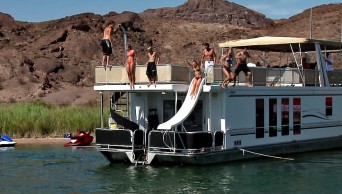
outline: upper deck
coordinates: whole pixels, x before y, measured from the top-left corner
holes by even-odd
[[[261,86],[280,87],[285,86],[308,87],[319,87],[319,81],[318,70],[304,69],[303,72],[303,80],[301,77],[299,70],[296,68],[276,68],[254,67],[250,67],[253,77],[252,81],[254,86]],[[185,66],[167,64],[157,65],[157,85],[188,85],[193,77],[194,76],[193,71]],[[95,69],[95,85],[114,85],[121,86],[129,82],[125,66],[114,66],[110,68],[105,68],[100,66]],[[221,66],[215,66],[213,73],[207,76],[207,84],[214,85],[218,85],[219,82],[222,82],[225,76],[222,70]],[[335,70],[333,71],[327,72],[330,86],[342,86],[342,70]],[[145,85],[148,83],[148,79],[146,75],[146,66],[136,66],[136,84],[141,85]],[[237,86],[246,86],[246,78],[244,74],[240,73],[237,80]],[[155,89],[152,86],[151,89]]]
[[[321,87],[342,86],[342,70],[340,70],[342,66],[342,42],[337,42],[302,38],[282,37],[260,37],[258,38],[228,41],[218,45],[223,48],[240,49],[246,48],[254,57],[248,62],[257,63],[260,59],[263,63],[264,67],[251,67],[252,75],[252,83],[254,86],[275,87],[291,86],[302,87]],[[187,67],[185,64],[181,65],[164,64],[157,66],[157,87],[147,87],[148,79],[146,75],[146,66],[136,66],[135,73],[137,87],[133,90],[155,91],[153,90],[164,91],[186,91],[188,86],[194,75],[193,70]],[[95,74],[95,90],[129,90],[129,82],[125,66],[114,66],[110,68],[96,67]],[[206,84],[218,86],[226,77],[222,70],[222,66],[213,66],[213,70],[206,74]],[[334,51],[334,62],[335,70],[331,71],[327,71],[326,53]],[[237,78],[237,86],[246,86],[246,76],[241,72]],[[294,68],[272,68],[272,62],[276,61],[278,66],[288,65],[290,63]],[[278,55],[279,59],[275,59]],[[309,68],[304,66],[309,65]]]

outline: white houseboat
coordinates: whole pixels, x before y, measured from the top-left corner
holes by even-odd
[[[327,71],[325,57],[327,51],[332,52],[335,58],[341,58],[342,43],[330,41],[300,38],[280,37],[261,37],[259,38],[231,41],[218,44],[223,48],[231,48],[235,51],[245,48],[252,54],[253,63],[260,59],[264,66],[270,65],[272,67],[251,67],[253,75],[253,87],[247,87],[245,82],[246,78],[242,71],[238,78],[236,87],[221,88],[218,83],[222,81],[224,77],[220,66],[214,67],[212,72],[202,81],[199,91],[195,98],[189,97],[189,92],[192,86],[193,71],[185,66],[171,65],[158,65],[158,86],[147,86],[148,81],[145,74],[146,66],[136,66],[136,84],[134,89],[130,89],[125,67],[114,66],[110,68],[97,67],[94,89],[101,94],[101,128],[96,129],[96,141],[97,149],[111,162],[119,162],[153,164],[164,163],[187,164],[210,164],[255,158],[264,155],[278,156],[295,153],[338,148],[342,147],[342,87],[342,70]],[[110,93],[110,114],[108,120],[108,127],[104,127],[107,116],[103,111],[103,105],[104,93]],[[310,64],[310,69],[304,69],[304,56]],[[293,65],[289,67],[272,68],[276,65],[280,66],[289,62]],[[335,60],[335,67],[341,64],[340,60]]]

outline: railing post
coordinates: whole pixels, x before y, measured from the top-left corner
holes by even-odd
[[[101,127],[103,130],[104,126],[104,116],[103,103],[104,105],[103,101],[104,101],[103,93],[101,90],[100,95],[100,107],[101,111],[100,109],[101,119],[100,117],[101,123]]]

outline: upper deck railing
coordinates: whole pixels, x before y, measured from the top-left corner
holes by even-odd
[[[313,86],[320,87],[319,80],[318,71],[309,69],[304,70],[303,75],[303,79],[301,78],[299,70],[296,68],[276,68],[250,67],[253,75],[252,81],[254,86]],[[194,75],[193,70],[185,66],[166,64],[157,66],[157,84],[189,84]],[[95,85],[119,85],[129,83],[127,75],[126,68],[122,66],[116,66],[105,68],[101,66],[95,68]],[[213,72],[213,73],[207,75],[207,84],[212,84],[214,85],[223,80],[225,76],[220,66],[215,66]],[[327,72],[331,86],[342,86],[342,70],[335,70],[333,71]],[[135,72],[137,84],[144,84],[148,83],[148,79],[146,75],[146,66],[136,66]],[[245,85],[246,81],[246,77],[242,71],[237,78],[237,85]]]

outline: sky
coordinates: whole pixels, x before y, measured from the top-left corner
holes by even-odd
[[[63,18],[69,16],[86,12],[90,12],[103,15],[113,11],[120,13],[124,11],[132,11],[138,13],[142,12],[147,9],[152,9],[164,7],[176,7],[186,2],[188,0],[0,0],[0,12],[9,14],[15,19],[20,21],[37,22]],[[229,0],[232,2],[239,4],[259,12],[265,15],[269,18],[274,19],[288,18],[312,7],[324,4],[335,3],[342,3],[342,0]]]

